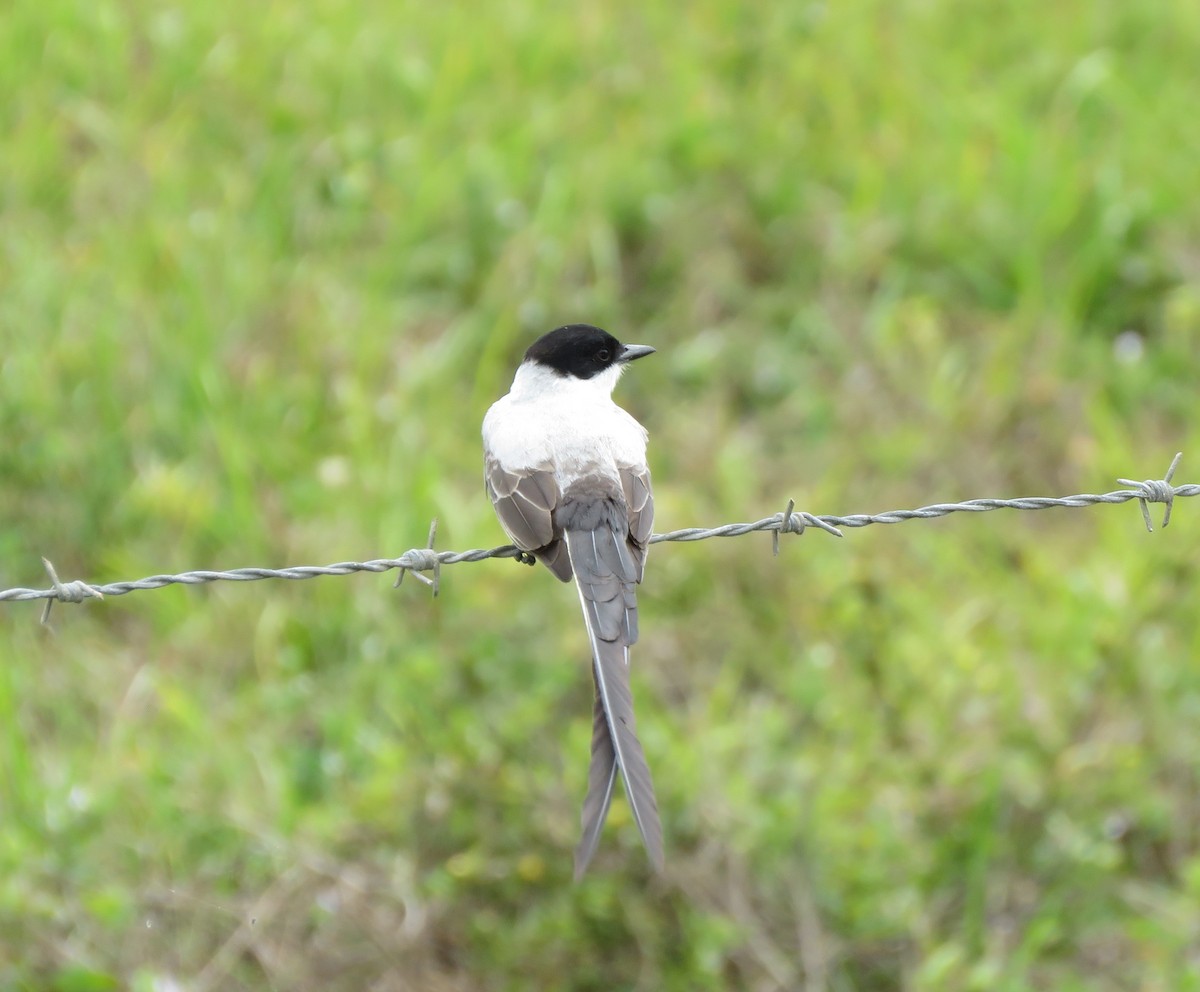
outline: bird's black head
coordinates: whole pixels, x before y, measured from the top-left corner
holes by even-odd
[[[560,375],[589,380],[616,365],[620,365],[654,352],[649,346],[625,345],[604,330],[588,324],[570,324],[558,328],[544,335],[528,348],[524,357],[526,361],[535,361],[551,369]]]

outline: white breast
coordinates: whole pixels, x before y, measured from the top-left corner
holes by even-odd
[[[598,471],[615,478],[620,467],[645,465],[647,432],[633,417],[612,402],[611,392],[620,374],[620,366],[588,380],[561,377],[540,366],[523,364],[518,370],[511,392],[491,406],[482,424],[485,453],[510,470],[553,468],[561,490],[580,477]]]

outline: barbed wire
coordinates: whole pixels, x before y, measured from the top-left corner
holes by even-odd
[[[1129,488],[1103,494],[1084,494],[1062,497],[981,498],[874,514],[820,515],[795,511],[792,499],[784,511],[751,523],[733,523],[711,528],[689,528],[652,535],[650,543],[698,541],[716,537],[733,537],[755,532],[773,533],[772,553],[778,555],[780,534],[802,534],[809,526],[841,538],[843,529],[940,517],[959,512],[986,512],[1001,509],[1040,510],[1058,507],[1072,508],[1139,501],[1146,529],[1153,532],[1148,503],[1165,503],[1162,528],[1169,524],[1174,498],[1200,495],[1200,484],[1174,486],[1171,481],[1183,454],[1177,452],[1163,480],[1116,480]],[[41,622],[46,623],[53,602],[79,603],[89,598],[99,599],[178,584],[193,585],[221,581],[252,581],[268,579],[304,580],[322,576],[340,576],[360,572],[382,573],[399,569],[396,587],[409,572],[439,594],[441,565],[497,558],[513,558],[532,565],[535,558],[512,545],[459,552],[434,550],[437,522],[432,522],[426,547],[411,549],[397,558],[342,562],[321,566],[295,566],[277,569],[250,567],[219,571],[200,570],[97,585],[77,580],[62,583],[49,559],[42,559],[52,584],[48,589],[16,588],[0,591],[0,602],[47,600]]]

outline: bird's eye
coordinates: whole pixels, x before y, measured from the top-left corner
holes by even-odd
[[[606,348],[602,348],[597,352],[596,357],[599,362],[607,362],[610,357],[610,351]]]

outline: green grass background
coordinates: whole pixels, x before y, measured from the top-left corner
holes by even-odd
[[[650,428],[660,530],[761,518],[793,498],[810,512],[877,511],[957,498],[1108,491],[1117,476],[1158,477],[1181,448],[1183,483],[1200,471],[1196,402],[1200,349],[1200,6],[1191,1],[647,3],[278,3],[15,0],[0,17],[0,587],[43,584],[41,554],[65,577],[107,581],[191,568],[314,563],[395,555],[420,544],[434,515],[443,549],[504,543],[482,490],[477,426],[532,338],[562,321],[589,320],[660,351],[625,377],[617,397]],[[61,990],[423,989],[1200,990],[1200,613],[1195,604],[1200,517],[1182,501],[1169,531],[1146,534],[1135,506],[974,516],[786,540],[777,560],[765,535],[653,549],[633,684],[667,834],[668,872],[652,877],[622,801],[584,884],[569,882],[591,730],[588,661],[574,596],[544,573],[501,561],[447,567],[440,598],[382,576],[176,588],[56,610],[43,630],[36,605],[0,606],[0,988]]]

